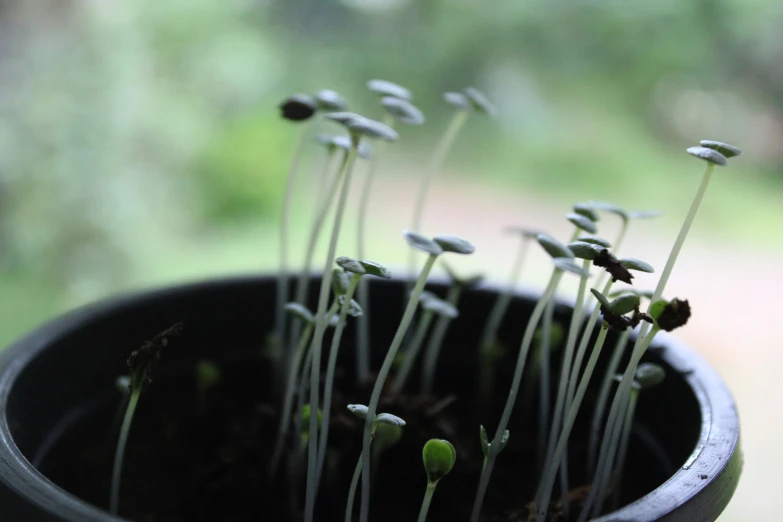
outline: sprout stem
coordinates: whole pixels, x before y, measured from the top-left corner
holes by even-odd
[[[434,254],[430,254],[427,259],[411,294],[402,318],[377,377],[373,389],[365,421],[362,456],[363,464],[360,522],[367,522],[369,515],[370,483],[370,465],[371,455],[370,448],[372,428],[375,418],[380,396],[397,353],[413,317],[417,307],[428,276],[438,256]]]
[[[655,325],[646,337],[637,342],[631,355],[630,361],[624,373],[610,409],[608,419],[605,425],[601,447],[596,467],[596,474],[593,480],[592,487],[577,521],[582,522],[586,521],[592,507],[595,517],[602,507],[608,481],[620,436],[620,424],[619,419],[623,418],[625,408],[628,404],[628,397],[639,362],[657,333],[660,329]]]
[[[630,396],[623,425],[620,445],[617,458],[615,486],[613,492],[613,498],[612,502],[615,509],[619,506],[623,474],[632,425],[639,394],[639,389],[632,387]]]
[[[446,157],[456,139],[457,135],[467,119],[469,112],[462,110],[457,110],[454,114],[451,120],[434,151],[427,174],[424,177],[421,182],[414,207],[410,230],[416,232],[420,232],[421,226],[422,215],[426,197],[429,191],[432,180],[440,173],[444,165]],[[408,277],[409,281],[413,279],[416,256],[416,252],[412,249],[409,254],[408,265]]]
[[[312,522],[314,514],[315,494],[317,487],[317,478],[316,473],[318,445],[318,420],[317,416],[319,400],[319,386],[322,344],[327,325],[326,309],[332,283],[332,267],[334,262],[337,243],[348,196],[352,173],[358,150],[359,138],[352,136],[352,147],[348,156],[333,224],[328,253],[325,261],[318,302],[315,330],[312,342],[313,358],[311,370],[309,436],[307,485],[306,492],[305,522]]]
[[[445,336],[452,321],[450,317],[443,315],[438,318],[429,341],[425,349],[424,366],[422,373],[422,393],[427,394],[432,394],[434,382],[436,365]],[[457,284],[453,284],[448,291],[445,301],[456,308],[463,289],[461,285]]]
[[[267,480],[271,481],[276,474],[283,452],[286,436],[288,435],[291,419],[294,395],[295,394],[297,378],[300,372],[301,365],[313,328],[313,324],[308,324],[302,332],[300,336],[298,344],[294,354],[293,364],[289,370],[286,386],[283,404],[280,417],[274,452],[267,473]]]
[[[546,468],[540,484],[536,503],[538,510],[538,521],[542,522],[546,519],[554,481],[566,450],[570,434],[582,401],[608,332],[608,325],[603,324],[592,350],[591,355],[587,363],[584,374],[581,379],[573,402],[567,413],[551,462],[550,466]]]
[[[308,122],[302,129],[296,145],[291,165],[287,177],[281,216],[281,225],[279,241],[280,264],[277,282],[275,328],[278,346],[278,354],[282,352],[282,348],[285,344],[286,313],[283,306],[289,301],[288,246],[288,240],[290,224],[290,216],[297,171],[308,132],[310,127]]]
[[[349,489],[349,491],[346,508],[345,522],[352,522],[352,515],[355,496],[358,485],[359,479],[362,473],[362,455],[360,455],[354,471]]]
[[[545,463],[543,468],[544,472],[554,466],[553,458],[563,418],[569,407],[568,392],[576,377],[577,373],[572,371],[572,367],[577,336],[579,332],[582,316],[582,312],[587,283],[587,275],[580,276],[579,286],[575,306],[571,318],[562,363],[554,412],[550,429],[546,453]],[[580,344],[579,351],[584,352],[595,322],[593,321],[583,335],[583,345]],[[583,269],[587,272],[591,264],[590,260],[583,260]],[[597,320],[597,308],[594,312]],[[573,369],[578,370],[575,364]]]
[[[368,280],[362,279],[359,283],[357,298],[362,305],[363,314],[357,318],[356,327],[356,381],[361,384],[369,381],[370,369],[370,305]],[[357,229],[357,259],[365,259],[366,224],[368,205],[372,187],[376,174],[384,143],[380,140],[375,146],[366,175],[362,189],[359,206]],[[393,129],[395,121],[394,117],[385,112],[381,122]]]
[[[431,311],[427,310],[422,315],[416,327],[414,335],[410,344],[404,354],[404,361],[392,384],[390,391],[392,395],[396,395],[400,393],[404,387],[411,370],[414,364],[433,319],[435,314]]]
[[[418,522],[426,522],[427,515],[433,495],[437,486],[437,482],[433,483],[433,482],[428,481],[427,486],[418,518]]]
[[[539,472],[543,472],[543,468],[546,454],[547,435],[546,428],[549,424],[550,394],[549,386],[551,337],[551,331],[554,309],[554,298],[548,304],[544,313],[541,334],[541,340],[538,350],[540,357],[538,366],[539,380],[539,432],[538,437],[539,447],[537,464]]]
[[[615,344],[613,352],[607,368],[604,375],[591,422],[587,461],[587,476],[593,476],[595,469],[595,462],[597,447],[600,431],[604,417],[611,387],[621,359],[627,345],[631,329],[626,329],[618,338]]]
[[[470,522],[478,522],[483,502],[497,455],[502,448],[501,440],[506,429],[517,398],[526,360],[533,338],[534,332],[547,304],[553,297],[563,274],[563,270],[555,269],[543,294],[534,308],[525,330],[522,341],[509,394],[496,432],[491,445],[486,467],[481,477],[471,514]]]
[[[352,274],[351,281],[344,298],[343,304],[340,310],[339,319],[334,332],[331,343],[325,379],[322,413],[322,421],[321,434],[319,440],[319,444],[316,477],[317,487],[320,482],[327,449],[330,420],[331,404],[337,358],[339,351],[341,339],[346,323],[347,315],[354,293],[361,278],[361,274]]]
[[[141,392],[140,387],[134,386],[131,391],[127,406],[121,427],[113,465],[110,501],[110,511],[113,515],[118,516],[120,484],[125,450],[133,417]]]

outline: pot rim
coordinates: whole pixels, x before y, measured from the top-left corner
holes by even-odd
[[[623,508],[593,520],[597,522],[626,522],[646,520],[714,520],[727,505],[737,485],[742,466],[739,419],[734,399],[717,372],[700,356],[670,335],[661,333],[656,338],[656,345],[665,347],[661,357],[679,373],[693,391],[698,403],[702,421],[698,443],[684,465],[655,490]],[[229,276],[171,285],[106,298],[58,316],[15,341],[0,353],[0,482],[6,488],[62,520],[70,522],[120,522],[128,520],[113,515],[70,494],[42,475],[22,454],[12,438],[5,405],[17,379],[24,367],[55,340],[102,319],[151,300],[198,292],[224,286],[242,286],[270,280],[275,277],[267,274]],[[501,286],[491,283],[480,286],[478,292],[497,292]],[[535,299],[537,294],[529,290],[515,291],[515,296]],[[434,277],[431,283],[443,282]]]

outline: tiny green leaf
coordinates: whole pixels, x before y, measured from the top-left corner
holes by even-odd
[[[347,273],[339,268],[333,269],[332,288],[333,291],[336,296],[340,296],[345,295],[348,290],[350,283],[351,276]]]
[[[459,110],[470,111],[474,108],[465,94],[457,92],[446,92],[443,96],[444,100],[448,103],[454,106]]]
[[[376,430],[372,445],[372,450],[374,454],[381,454],[398,443],[402,436],[403,432],[402,427],[396,425],[381,423],[376,426]]]
[[[459,237],[451,235],[438,235],[433,238],[433,241],[439,245],[445,252],[449,252],[466,255],[471,254],[475,251],[475,246],[468,241]]]
[[[568,247],[576,258],[590,260],[595,259],[604,247],[591,243],[580,241],[576,241],[569,244]]]
[[[691,147],[686,150],[690,155],[719,166],[724,166],[728,164],[728,160],[724,155],[717,151],[712,149],[700,146],[694,146],[696,147]]]
[[[431,311],[437,315],[447,317],[453,319],[459,316],[457,308],[451,304],[441,299],[436,298],[434,299],[428,299],[422,303],[422,308],[427,311]]]
[[[581,215],[590,220],[594,222],[599,221],[599,216],[590,202],[579,202],[574,205],[573,209],[575,213]]]
[[[635,258],[624,258],[619,260],[621,264],[630,270],[634,270],[642,272],[650,273],[654,273],[654,268],[649,264],[645,262]]]
[[[290,96],[278,105],[281,112],[281,117],[290,121],[303,121],[309,119],[315,114],[317,107],[315,100],[310,96],[298,93]]]
[[[368,407],[366,405],[356,404],[349,404],[347,407],[350,412],[357,417],[361,419],[366,419],[368,411]]]
[[[352,298],[348,306],[347,315],[354,317],[358,317],[362,316],[363,312],[361,306],[354,300]],[[341,294],[337,299],[340,306],[342,307],[344,303],[347,296]]]
[[[598,290],[592,287],[591,291],[596,298],[600,304],[600,305],[609,310],[611,310],[611,305],[607,298]]]
[[[597,233],[597,228],[593,221],[584,216],[580,214],[574,213],[570,213],[565,216],[570,222],[579,228],[591,234]]]
[[[554,258],[573,258],[574,256],[573,252],[564,245],[549,235],[541,233],[536,237],[539,243],[550,256]]]
[[[345,124],[352,134],[365,137],[372,139],[381,139],[387,141],[396,141],[399,137],[398,133],[386,124],[367,118],[362,117],[349,120]]]
[[[556,268],[559,270],[572,273],[581,277],[590,277],[589,271],[585,270],[574,262],[571,258],[561,257],[557,258],[553,258],[553,262]]]
[[[406,231],[402,234],[411,247],[431,255],[439,255],[444,252],[443,248],[436,242],[418,233],[411,231]]]
[[[700,145],[707,148],[712,149],[720,153],[727,158],[731,158],[733,157],[742,155],[743,153],[742,149],[729,144],[717,141],[707,140],[701,140]]]
[[[324,89],[317,92],[315,96],[315,101],[319,109],[325,111],[344,111],[347,106],[347,100],[334,90]]]
[[[335,262],[342,268],[347,272],[355,274],[363,275],[367,273],[366,270],[361,262],[352,258],[345,256],[341,256],[336,258]]]
[[[381,413],[376,417],[375,422],[377,424],[386,424],[398,426],[402,427],[406,425],[406,422],[401,418],[392,414],[386,413]]]
[[[648,389],[661,383],[665,380],[666,374],[665,370],[657,364],[644,362],[639,365],[635,374],[634,380],[639,384],[641,389]]]
[[[614,315],[623,315],[631,312],[638,308],[640,301],[639,295],[634,294],[626,294],[615,299],[609,304],[608,308]]]
[[[497,112],[495,107],[484,94],[474,87],[468,87],[463,90],[464,93],[475,110],[482,112],[490,116],[495,116],[496,112]]]
[[[658,318],[668,304],[668,301],[661,299],[650,305],[649,311],[649,315],[657,322]]]
[[[456,451],[453,445],[448,441],[440,439],[430,439],[424,446],[422,454],[425,471],[426,471],[429,483],[435,484],[451,471],[456,461]]]
[[[391,271],[382,265],[372,261],[363,260],[359,261],[365,270],[368,275],[389,279],[392,275]]]
[[[382,98],[381,102],[385,110],[399,121],[406,124],[413,125],[421,125],[425,121],[423,112],[407,100],[389,96]]]
[[[298,303],[290,302],[292,303],[287,303],[284,307],[285,311],[290,314],[306,323],[310,324],[314,323],[314,317],[311,311],[306,307]]]
[[[412,100],[412,93],[407,89],[397,84],[385,80],[375,79],[367,82],[367,87],[372,91],[382,96],[390,96],[406,100]]]
[[[578,241],[583,242],[589,243],[600,246],[606,248],[610,248],[612,243],[598,236],[592,235],[583,235],[578,238]]]
[[[488,458],[491,445],[487,435],[485,427],[482,425],[480,425],[480,435],[481,449],[483,454],[485,458]]]

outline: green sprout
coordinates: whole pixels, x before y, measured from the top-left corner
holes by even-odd
[[[417,232],[421,230],[421,225],[423,210],[432,181],[442,171],[447,156],[470,113],[474,111],[480,111],[490,115],[494,115],[494,110],[484,95],[474,88],[467,88],[464,93],[467,104],[455,104],[456,110],[451,120],[435,148],[426,173],[421,182],[415,201],[410,230]],[[411,251],[408,260],[408,270],[409,280],[413,279],[415,263],[415,252]],[[446,101],[453,104],[454,95],[446,95]]]
[[[483,425],[480,425],[480,440],[482,452],[484,456],[482,467],[482,474],[485,469],[492,446],[492,442],[488,440],[487,432]],[[505,430],[500,441],[501,445],[499,451],[502,451],[505,447],[510,437],[510,433],[509,430]]]
[[[493,305],[483,329],[479,345],[481,366],[482,364],[479,393],[482,398],[487,400],[492,396],[494,379],[494,373],[493,366],[496,359],[491,355],[498,343],[497,337],[500,326],[507,311],[519,279],[520,274],[528,252],[530,240],[535,239],[542,233],[538,230],[522,227],[507,227],[505,230],[520,237],[520,243],[508,278],[508,282],[503,292],[498,295]]]
[[[429,341],[425,349],[423,370],[421,376],[421,391],[425,394],[432,394],[434,383],[437,362],[447,331],[454,318],[446,314],[439,316]],[[478,274],[467,277],[459,277],[445,261],[442,265],[450,277],[451,283],[444,301],[456,309],[463,291],[478,286],[484,278]]]
[[[404,237],[412,248],[425,252],[428,256],[412,291],[403,315],[375,382],[368,407],[363,439],[363,470],[360,521],[368,522],[369,512],[370,486],[370,446],[372,427],[382,391],[400,346],[413,318],[420,296],[423,291],[428,276],[439,256],[445,252],[450,252],[465,255],[473,253],[475,248],[471,243],[459,237],[448,235],[442,235],[429,239],[415,232],[405,231]]]
[[[392,89],[387,82],[379,87],[377,82],[369,87],[382,95],[381,102],[385,112],[382,122],[393,129],[397,121],[410,125],[421,125],[424,121],[424,117],[421,111],[407,100],[411,98],[408,90],[394,84]],[[371,335],[370,330],[370,302],[368,280],[361,280],[357,292],[358,299],[365,305],[364,315],[358,319],[356,331],[356,347],[357,351],[356,366],[356,378],[359,383],[366,383],[369,379],[370,373],[369,356]],[[375,178],[383,148],[379,147],[370,162],[369,168],[365,176],[360,198],[357,223],[357,258],[365,258],[366,229],[368,208],[373,182]],[[394,91],[398,95],[383,95],[389,91]],[[399,96],[400,92],[409,94],[405,96]]]
[[[633,378],[641,358],[658,330],[656,324],[648,333],[648,325],[643,325],[636,340],[629,363],[611,406],[598,459],[596,475],[593,481],[593,487],[585,503],[579,522],[583,522],[588,517],[588,509],[592,509],[591,513],[595,516],[601,510],[601,495],[605,492],[609,478],[609,472],[619,436],[619,425],[627,405]],[[725,166],[728,162],[727,157],[714,149],[703,146],[687,148],[687,153],[705,161],[706,165],[701,182],[667,260],[666,264],[650,301],[652,306],[659,300],[663,293],[674,266],[706,192],[716,165]],[[708,141],[707,145],[724,148],[733,156],[739,156],[742,152],[739,148],[722,144],[717,145]]]
[[[345,210],[355,161],[362,138],[395,141],[398,137],[397,133],[386,125],[353,113],[331,113],[325,117],[339,123],[347,129],[351,138],[352,146],[346,165],[334,218],[327,256],[325,262],[318,299],[314,330],[311,348],[313,354],[310,375],[310,404],[319,404],[319,386],[323,338],[327,327],[326,311],[331,285],[332,271],[338,239]],[[305,522],[313,522],[316,492],[318,486],[317,473],[317,434],[316,417],[312,415],[310,421],[310,436],[308,455]]]
[[[127,360],[127,364],[130,369],[129,388],[129,395],[125,412],[121,426],[113,463],[110,491],[110,514],[117,516],[119,509],[119,502],[120,486],[125,450],[134,414],[142,391],[147,386],[152,382],[151,375],[159,362],[162,349],[168,346],[172,338],[179,336],[183,329],[183,323],[177,323],[160,333],[131,353]]]
[[[405,352],[405,357],[403,363],[392,384],[391,389],[391,394],[396,395],[400,393],[404,387],[411,370],[421,348],[430,326],[433,320],[436,315],[442,318],[453,319],[458,316],[458,311],[454,306],[446,301],[436,298],[430,298],[419,301],[423,311],[410,344]]]
[[[320,481],[327,450],[331,410],[332,395],[334,386],[334,379],[337,366],[337,361],[342,335],[348,315],[357,318],[361,317],[363,312],[361,307],[352,299],[361,279],[365,275],[370,275],[387,279],[391,277],[391,272],[380,264],[369,261],[359,261],[346,257],[337,257],[336,262],[344,270],[343,274],[347,277],[348,283],[338,290],[343,293],[337,299],[341,303],[340,311],[331,343],[324,386],[323,417],[326,421],[323,425],[319,441],[317,460],[317,480]]]
[[[206,359],[202,359],[197,362],[194,369],[196,380],[197,395],[202,406],[206,404],[206,399],[208,392],[218,384],[222,379],[222,373],[219,367],[213,362]]]
[[[289,292],[288,239],[290,232],[290,216],[297,173],[307,135],[312,121],[312,117],[317,111],[317,103],[312,97],[301,94],[295,94],[290,96],[279,105],[282,118],[295,122],[309,121],[301,130],[294,152],[291,164],[287,175],[281,212],[279,244],[279,268],[276,292],[276,306],[275,327],[277,352],[274,357],[280,371],[280,351],[285,344],[286,317],[283,305],[289,300]]]
[[[370,445],[363,448],[356,465],[349,489],[346,508],[345,522],[352,522],[354,516],[352,516],[355,497],[360,477],[364,475],[364,471],[368,468],[364,466],[365,458],[365,451],[370,452]],[[379,426],[386,424],[400,429],[406,425],[405,421],[399,417],[386,413],[381,413],[375,417],[371,424],[370,433],[370,443],[375,439]],[[369,408],[366,405],[348,405],[349,411],[357,417],[366,421],[370,414]]]
[[[428,481],[426,490],[418,518],[418,522],[425,522],[431,501],[438,482],[450,472],[456,461],[456,451],[453,445],[448,441],[440,439],[430,439],[424,446],[422,454],[424,467],[426,472]]]

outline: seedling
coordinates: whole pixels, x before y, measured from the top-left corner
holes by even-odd
[[[369,512],[370,484],[370,444],[373,422],[382,391],[395,358],[405,335],[411,323],[420,296],[423,291],[428,276],[439,256],[445,252],[451,252],[465,255],[473,253],[475,248],[470,242],[458,237],[446,235],[436,236],[432,240],[411,231],[405,231],[404,236],[411,247],[429,254],[412,292],[399,325],[375,382],[368,408],[363,440],[363,466],[362,493],[360,518],[361,522],[368,522]]]
[[[337,361],[342,335],[348,315],[355,318],[361,317],[363,310],[352,298],[363,275],[370,275],[387,279],[391,277],[391,272],[380,264],[369,261],[359,261],[346,257],[338,257],[336,262],[344,270],[343,274],[351,277],[341,278],[343,282],[341,288],[334,290],[341,304],[340,310],[330,348],[324,387],[323,416],[326,421],[323,427],[319,442],[316,480],[320,482],[327,449],[334,378],[337,365]],[[346,286],[345,279],[349,279]]]
[[[425,445],[422,453],[424,466],[428,480],[427,487],[417,522],[425,522],[433,494],[439,481],[450,472],[456,461],[456,452],[453,445],[448,441],[440,439],[430,439]]]
[[[213,362],[206,359],[202,359],[196,363],[195,372],[197,393],[202,406],[206,404],[206,399],[208,392],[222,380],[222,373],[219,367]]]
[[[421,223],[424,206],[432,181],[442,171],[446,158],[469,114],[474,111],[480,111],[490,115],[494,115],[494,109],[484,95],[474,88],[468,88],[463,93],[467,104],[463,103],[461,98],[459,103],[454,104],[455,95],[447,93],[446,100],[455,106],[456,110],[434,151],[427,171],[421,182],[414,206],[410,230],[417,232],[421,230]],[[409,279],[413,279],[415,260],[415,253],[411,251],[408,261],[408,269]],[[473,110],[467,110],[465,106],[469,106]]]
[[[162,349],[168,346],[172,338],[179,336],[183,329],[183,323],[177,323],[145,342],[142,346],[131,353],[127,360],[127,364],[130,370],[129,387],[129,396],[118,439],[113,465],[110,496],[110,511],[114,516],[118,515],[120,486],[125,450],[133,418],[142,390],[152,382],[151,375],[159,362]]]
[[[393,91],[395,95],[385,95],[380,99],[385,112],[382,122],[392,129],[397,121],[410,125],[420,125],[425,121],[422,112],[409,101],[410,97],[410,92],[400,86],[385,84],[379,86],[374,83],[376,92]],[[359,301],[365,304],[365,314],[358,319],[356,331],[357,361],[357,381],[365,384],[369,379],[370,372],[368,355],[370,344],[370,301],[368,284],[366,280],[361,280],[357,292]],[[371,161],[365,177],[360,198],[357,225],[357,257],[361,259],[366,255],[365,249],[366,229],[368,208],[373,182],[376,176],[382,148],[379,147]],[[407,97],[396,96],[401,93],[408,93]]]
[[[370,445],[363,449],[357,462],[349,489],[346,509],[345,522],[352,522],[353,505],[360,476],[364,475],[369,476],[368,468],[364,466],[365,459],[365,451],[370,452]],[[405,421],[399,417],[386,413],[380,413],[372,423],[370,430],[370,441],[374,441],[379,425],[386,424],[400,429],[406,425]],[[349,405],[348,408],[350,412],[359,418],[366,421],[370,414],[370,410],[367,406],[361,405]]]
[[[317,92],[315,96],[315,102],[318,109],[325,112],[340,111],[344,111],[347,106],[347,102],[344,97],[335,91],[327,89],[324,89]]]
[[[498,342],[497,337],[498,331],[513,296],[529,248],[530,241],[537,238],[541,234],[539,230],[522,227],[507,227],[506,231],[520,236],[519,247],[510,272],[507,285],[504,291],[498,295],[489,314],[482,333],[479,347],[481,364],[485,366],[489,365],[489,368],[482,368],[480,381],[480,394],[482,398],[489,399],[493,392],[494,359],[491,352],[496,348]]]
[[[436,365],[447,331],[453,320],[449,315],[440,315],[434,327],[433,332],[425,349],[424,362],[421,381],[421,391],[425,394],[431,394],[436,373]],[[478,274],[464,278],[457,275],[446,263],[442,263],[451,279],[451,284],[444,301],[456,309],[463,291],[478,286],[484,278]]]
[[[432,321],[436,315],[442,318],[453,319],[458,316],[458,311],[454,306],[447,302],[437,298],[430,298],[421,301],[421,306],[423,313],[419,321],[411,342],[406,352],[404,361],[391,387],[391,393],[395,395],[399,394],[405,385],[410,372],[421,348]]]
[[[482,468],[482,474],[486,466],[492,446],[492,442],[489,441],[487,435],[486,430],[483,425],[480,425],[480,439],[481,447],[484,458]],[[505,447],[510,437],[510,433],[509,430],[505,430],[502,437],[500,442],[501,446],[498,452],[502,451]]]
[[[376,79],[368,81],[367,86],[370,90],[384,97],[393,97],[409,101],[413,98],[411,92],[407,89],[397,84],[385,80]]]
[[[276,317],[275,321],[276,343],[276,362],[280,362],[280,353],[285,343],[286,316],[283,305],[289,300],[289,282],[288,249],[289,225],[291,208],[298,167],[310,125],[308,124],[302,128],[295,148],[291,164],[287,175],[281,212],[279,244],[279,268],[276,293]],[[295,122],[311,121],[318,108],[315,98],[301,94],[293,94],[279,105],[282,118]]]

